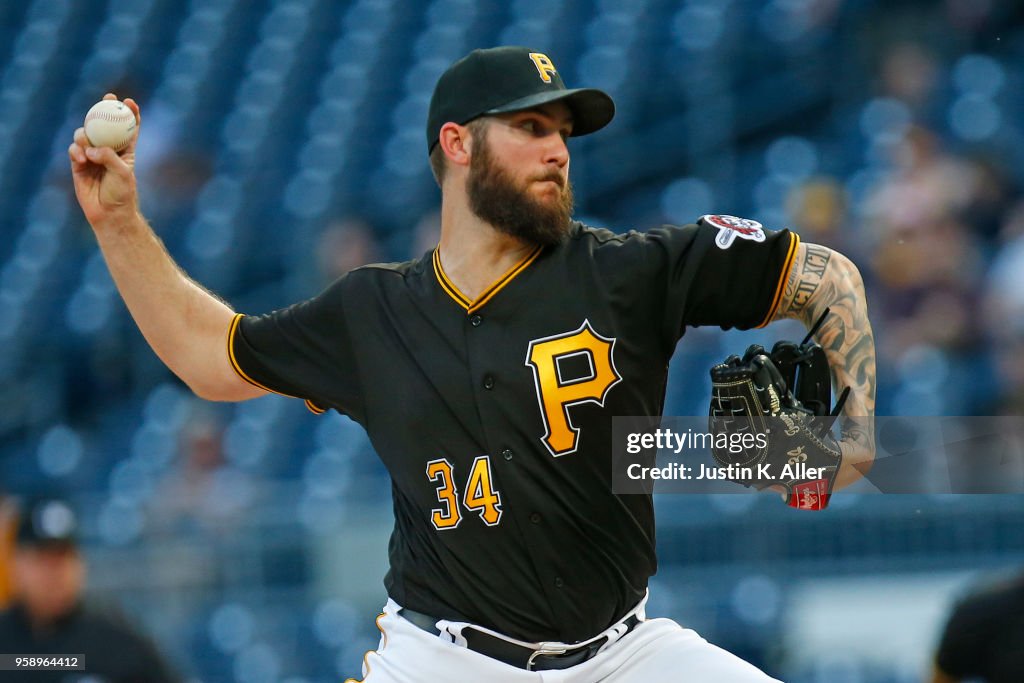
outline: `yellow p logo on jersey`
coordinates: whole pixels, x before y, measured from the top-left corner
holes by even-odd
[[[578,330],[531,341],[528,350],[526,364],[532,368],[545,432],[542,441],[554,457],[575,453],[579,441],[580,429],[571,425],[568,408],[589,401],[603,407],[608,390],[622,379],[614,365],[613,351],[616,339],[599,336],[586,319]],[[576,357],[589,363],[589,372],[580,377],[564,377],[562,363]]]
[[[533,52],[528,55],[533,60],[542,80],[546,83],[551,83],[551,74],[558,73],[550,59],[545,54]]]

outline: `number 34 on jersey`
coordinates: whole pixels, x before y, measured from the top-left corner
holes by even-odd
[[[553,457],[558,457],[576,452],[581,432],[569,420],[569,407],[590,401],[602,406],[608,390],[620,381],[621,377],[615,368],[613,357],[615,339],[604,337],[594,331],[587,320],[577,330],[530,341],[525,364],[532,369],[545,434],[539,438]],[[460,500],[458,476],[452,463],[446,459],[435,459],[427,463],[426,476],[436,487],[437,499],[441,506],[431,510],[431,522],[437,530],[454,529],[461,523],[464,511],[477,514],[489,526],[496,526],[502,517],[501,494],[493,487],[489,455],[482,455],[474,459]],[[582,376],[569,378],[562,376],[562,361],[580,357],[590,369]]]
[[[477,513],[487,526],[494,526],[498,524],[502,514],[500,494],[493,488],[489,455],[481,455],[474,460],[460,501],[453,465],[446,459],[431,460],[427,465],[426,473],[429,480],[437,485],[437,499],[443,506],[432,510],[431,520],[434,527],[439,530],[455,529],[462,520],[460,505],[469,513]]]

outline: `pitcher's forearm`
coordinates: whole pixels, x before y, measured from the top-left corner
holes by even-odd
[[[853,263],[839,253],[832,252],[818,295],[809,302],[805,312],[805,323],[810,324],[828,308],[830,312],[816,335],[816,339],[825,351],[838,389],[849,387],[850,391],[841,418],[843,464],[835,484],[838,489],[848,485],[863,477],[873,462],[875,453],[873,421],[875,410],[876,370],[874,338],[868,315],[862,278]]]
[[[810,327],[827,308],[830,312],[814,337],[825,351],[838,386],[851,388],[844,414],[857,417],[874,415],[875,401],[875,348],[872,329],[867,313],[866,298],[863,282],[856,266],[845,256],[816,245],[808,245],[808,261],[815,260],[822,274],[817,288],[803,307],[795,306],[794,312]],[[803,279],[805,285],[811,279],[806,272]]]
[[[133,318],[146,340],[161,360],[199,396],[216,400],[239,400],[262,394],[259,390],[244,383],[231,368],[226,351],[227,333],[234,314],[230,307],[189,278],[171,258],[163,244],[142,216],[136,212],[127,212],[93,228],[114,281]]]
[[[848,387],[850,391],[841,417],[843,465],[836,483],[837,488],[848,485],[862,476],[873,462],[875,449],[872,420],[875,412],[875,347],[871,325],[868,317],[864,285],[858,269],[848,258],[828,248],[813,244],[802,245],[792,266],[779,316],[797,318],[810,327],[828,307],[830,311],[814,338],[825,350],[838,391]]]

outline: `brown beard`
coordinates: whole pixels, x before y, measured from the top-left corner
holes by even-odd
[[[539,201],[529,195],[525,186],[520,186],[507,170],[501,167],[496,161],[487,142],[485,128],[481,127],[477,133],[467,181],[467,191],[471,209],[476,215],[499,231],[517,238],[527,243],[548,246],[558,245],[564,242],[568,235],[574,200],[571,184],[555,171],[531,180],[552,180],[559,184],[561,191],[557,202],[553,204]]]

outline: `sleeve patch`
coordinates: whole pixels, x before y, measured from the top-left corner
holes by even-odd
[[[737,237],[758,242],[765,242],[765,234],[762,224],[754,220],[741,218],[730,215],[716,215],[711,214],[700,217],[704,223],[719,230],[715,243],[719,248],[724,250],[729,248]]]

